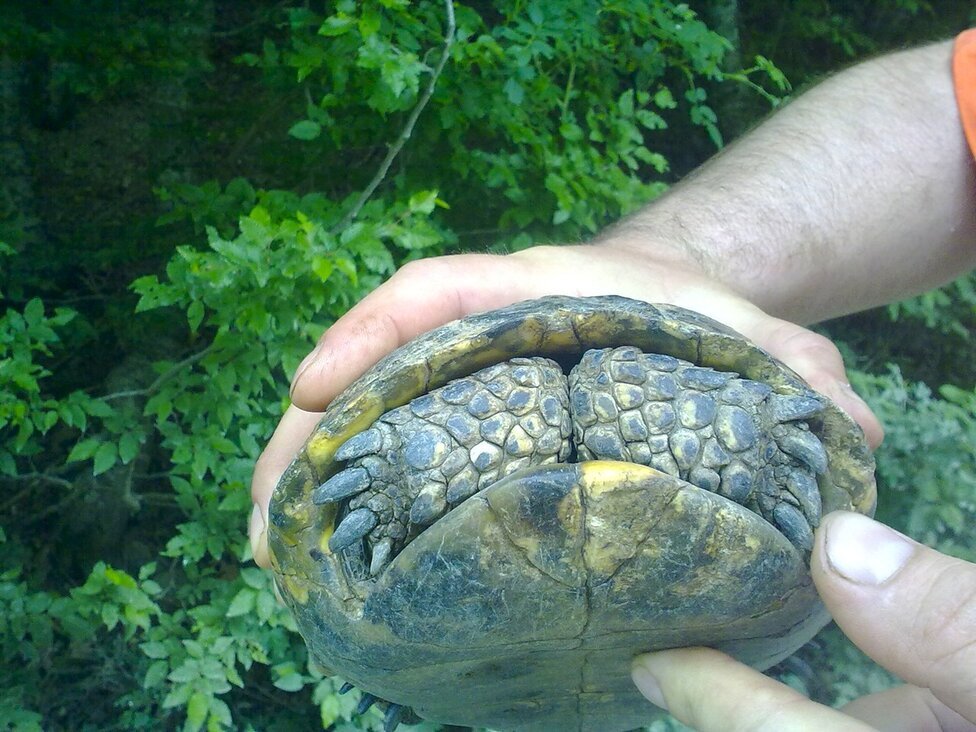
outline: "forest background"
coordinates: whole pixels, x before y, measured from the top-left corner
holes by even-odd
[[[0,728],[18,730],[206,729],[379,729],[379,713],[353,714],[357,694],[336,696],[336,684],[308,666],[303,643],[250,556],[245,535],[251,468],[287,403],[288,378],[320,332],[405,261],[455,251],[509,251],[537,242],[576,242],[647,202],[805,85],[864,56],[953,35],[976,21],[971,2],[728,0],[682,4],[661,0],[454,2],[456,27],[448,59],[438,74],[449,1],[238,2],[231,0],[94,0],[84,3],[9,0],[0,6],[0,626]],[[855,384],[883,419],[889,435],[878,456],[882,519],[945,552],[976,560],[976,348],[976,280],[970,276],[908,302],[827,323],[822,329],[842,344]],[[774,674],[832,705],[893,683],[830,628]],[[398,143],[419,111],[411,137]]]

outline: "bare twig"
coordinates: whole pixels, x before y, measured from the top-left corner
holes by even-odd
[[[0,513],[6,514],[11,508],[29,495],[33,490],[29,487],[20,490],[1,504],[0,505]]]
[[[65,488],[71,488],[73,484],[69,481],[46,473],[36,472],[30,472],[11,476],[7,475],[0,477],[0,480],[19,481],[38,481],[45,482]]]
[[[265,22],[274,15],[277,15],[282,8],[287,3],[283,2],[279,2],[262,13],[258,12],[252,20],[239,27],[221,31],[215,31],[211,33],[211,37],[219,39],[224,38],[229,38],[245,32],[260,24]]]
[[[385,178],[393,162],[411,136],[416,122],[432,96],[437,82],[448,60],[456,29],[453,0],[445,0],[446,17],[447,23],[444,35],[444,45],[441,55],[428,84],[409,116],[397,139],[391,146],[373,178],[360,195],[352,207],[330,233],[337,234],[345,229],[355,220],[362,208]]]
[[[60,487],[67,490],[56,503],[47,507],[38,514],[28,517],[25,522],[26,525],[34,524],[52,513],[59,511],[64,506],[74,501],[82,489],[82,486],[61,478],[44,473],[34,472],[11,476],[1,476],[0,481],[15,481],[19,482],[26,481],[46,483]],[[33,491],[33,486],[27,486],[0,504],[0,513],[6,513],[15,505],[29,496]]]
[[[71,490],[75,487],[70,481],[44,473],[35,472],[11,476],[5,475],[0,477],[0,481],[24,482],[28,481],[46,483],[58,486],[67,490]],[[6,513],[14,506],[21,501],[27,498],[34,491],[34,486],[28,486],[13,494],[0,504],[0,514]]]
[[[175,364],[157,378],[154,382],[144,389],[140,389],[121,391],[106,395],[100,398],[106,401],[110,401],[128,397],[145,396],[151,396],[156,393],[163,384],[178,373],[182,369],[197,362],[203,358],[214,349],[214,342],[210,345],[198,352]]]

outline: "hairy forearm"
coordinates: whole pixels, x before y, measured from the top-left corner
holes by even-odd
[[[951,76],[951,43],[947,42],[871,60],[838,74],[800,97],[676,186],[666,196],[604,233],[596,244],[623,247],[704,271],[774,315],[801,322],[812,322],[888,302],[936,286],[976,265],[976,170],[959,122]]]

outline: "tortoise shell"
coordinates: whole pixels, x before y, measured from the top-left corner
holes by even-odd
[[[270,512],[269,541],[276,582],[316,662],[387,707],[387,729],[417,717],[443,723],[506,729],[626,730],[646,724],[656,712],[629,681],[630,659],[642,652],[691,645],[714,646],[760,669],[793,653],[829,620],[807,571],[813,531],[823,513],[838,509],[873,513],[876,494],[871,453],[857,424],[784,365],[720,323],[681,308],[606,296],[586,298],[548,297],[469,317],[424,334],[380,361],[334,401],[275,489]]]

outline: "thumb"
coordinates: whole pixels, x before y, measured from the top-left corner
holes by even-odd
[[[865,516],[837,511],[825,518],[818,532],[811,570],[822,598],[841,629],[869,656],[905,681],[929,689],[942,702],[972,722],[976,718],[976,565],[942,555]]]

